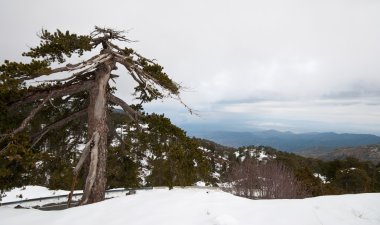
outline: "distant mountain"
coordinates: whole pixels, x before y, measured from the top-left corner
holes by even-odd
[[[282,132],[274,130],[269,130],[265,131],[243,132],[218,131],[196,132],[190,132],[195,136],[211,140],[223,145],[234,147],[254,145],[261,145],[270,146],[279,150],[293,152],[304,151],[308,150],[329,151],[343,147],[352,147],[375,144],[380,144],[380,137],[378,136],[367,134],[349,134],[347,133],[339,134],[331,132],[325,133],[304,133],[298,134],[290,132]]]
[[[299,152],[298,154],[303,155],[301,156],[315,158],[325,160],[333,160],[337,159],[341,160],[346,158],[349,157],[353,157],[358,159],[361,161],[370,161],[376,164],[380,163],[380,145],[365,145],[367,146],[352,147],[340,148],[330,152],[313,151],[309,151]]]

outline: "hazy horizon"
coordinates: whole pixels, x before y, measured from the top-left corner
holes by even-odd
[[[198,135],[203,134],[209,134],[217,132],[221,132],[244,133],[249,133],[266,132],[271,131],[283,133],[301,134],[322,133],[348,134],[369,135],[374,135],[380,137],[380,135],[375,133],[357,132],[334,131],[332,130],[321,130],[307,131],[309,130],[301,131],[281,130],[270,128],[235,128],[228,126],[219,126],[216,124],[204,125],[206,124],[196,124],[190,123],[188,124],[179,124],[178,126],[185,131],[186,131],[189,136],[193,136],[202,138],[203,137]]]

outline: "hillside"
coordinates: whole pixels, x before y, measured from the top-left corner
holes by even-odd
[[[323,133],[302,133],[298,134],[290,132],[282,132],[274,130],[247,132],[214,131],[203,132],[194,130],[188,133],[190,133],[195,136],[208,139],[224,145],[235,147],[254,145],[261,145],[270,146],[279,150],[293,152],[309,150],[330,151],[342,147],[352,147],[373,144],[380,144],[380,137],[368,134],[347,134],[349,133],[339,134],[331,132]]]
[[[338,225],[354,224],[359,225],[376,225],[380,223],[380,209],[377,205],[380,201],[380,194],[365,194],[334,196],[328,196],[296,200],[251,200],[234,196],[218,190],[196,189],[175,189],[170,191],[166,189],[157,189],[148,191],[138,191],[136,195],[119,197],[94,204],[73,208],[61,211],[41,211],[34,209],[17,209],[5,207],[0,207],[0,217],[3,224],[21,225],[28,224],[43,224],[62,225],[73,224],[110,225],[123,224],[146,225],[194,225],[198,224],[221,225],[249,225],[253,224],[268,225],[286,224],[299,225]]]
[[[352,147],[340,148],[330,152],[326,152],[314,150],[301,152],[297,153],[299,154],[306,157],[310,157],[323,160],[329,160],[344,159],[348,157],[351,157],[359,159],[361,161],[370,161],[376,164],[380,163],[380,145],[364,145],[366,146]]]
[[[316,196],[330,194],[339,194],[373,192],[380,192],[380,175],[376,172],[380,169],[371,163],[340,160],[338,164],[324,162],[316,159],[309,159],[287,152],[282,152],[270,147],[262,146],[252,146],[236,148],[223,146],[212,141],[203,139],[189,138],[184,131],[171,123],[169,119],[161,115],[154,114],[148,115],[139,123],[131,123],[125,122],[125,115],[116,112],[111,115],[114,123],[109,126],[115,132],[108,150],[107,169],[107,189],[123,187],[129,188],[163,186],[171,187],[176,186],[190,186],[199,183],[207,185],[220,186],[233,183],[232,176],[236,167],[245,163],[246,159],[260,166],[260,170],[268,171],[265,165],[283,164],[289,171],[291,176],[295,176],[302,185],[305,195],[292,197],[301,198],[307,196]],[[0,170],[5,176],[0,177],[0,187],[1,191],[25,185],[36,185],[47,186],[53,189],[70,189],[72,182],[72,172],[70,168],[75,166],[83,146],[83,142],[74,142],[67,154],[63,154],[66,143],[60,143],[66,138],[70,138],[70,134],[58,133],[46,140],[50,145],[40,145],[33,154],[21,157],[14,152],[9,152],[4,164]],[[265,177],[268,181],[274,179],[270,176],[281,173],[276,172],[272,174],[260,175],[256,177]],[[288,196],[267,195],[271,198],[291,198]],[[84,181],[79,181],[76,188],[81,190]],[[14,167],[13,160],[17,160],[19,167]],[[254,196],[258,198],[264,198],[263,194]],[[262,185],[260,190],[264,191],[266,185]],[[251,168],[247,173],[258,170]],[[351,183],[352,188],[347,186],[347,182]],[[267,131],[267,135],[275,133]]]
[[[340,159],[333,161],[329,161],[305,157],[292,153],[277,150],[273,148],[264,146],[251,146],[236,148],[221,147],[220,145],[212,142],[213,141],[198,140],[201,150],[205,152],[212,165],[212,174],[216,181],[217,185],[228,182],[231,170],[234,166],[241,165],[247,159],[252,159],[260,164],[266,164],[267,161],[277,162],[286,166],[296,177],[303,184],[310,196],[315,196],[337,194],[376,192],[380,192],[380,164],[376,164],[360,160],[354,158]]]

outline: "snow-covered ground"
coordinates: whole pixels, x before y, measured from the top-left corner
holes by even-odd
[[[31,225],[42,225],[46,224],[53,225],[81,224],[102,225],[126,224],[141,225],[185,225],[189,224],[200,225],[232,225],[243,224],[252,225],[256,224],[261,225],[283,224],[294,225],[380,225],[380,193],[319,197],[300,200],[251,200],[238,197],[218,190],[196,189],[175,189],[170,191],[166,189],[153,189],[155,190],[139,191],[134,195],[115,198],[98,203],[59,211],[41,211],[34,209],[16,209],[4,206],[0,207],[0,223],[6,225],[26,224]]]
[[[61,190],[49,190],[48,188],[39,186],[25,186],[27,187],[19,188],[15,188],[3,194],[2,200],[1,201],[2,203],[9,202],[24,200],[37,198],[54,196],[65,195],[69,194],[69,191]],[[80,193],[83,191],[75,191],[75,193]]]
[[[49,190],[48,188],[39,186],[26,186],[21,188],[15,188],[2,194],[2,198],[0,201],[1,204],[6,203],[11,203],[10,206],[12,207],[20,204],[23,207],[30,208],[36,206],[41,206],[52,203],[62,203],[67,202],[67,198],[70,191],[64,190]],[[122,188],[114,188],[116,189],[107,190],[106,194],[106,198],[111,198],[118,197],[126,195],[129,191]],[[81,194],[79,195],[71,197],[73,201],[79,201],[83,192],[82,190],[75,190],[73,194]],[[41,200],[40,198],[44,198],[47,197],[52,197],[54,198],[45,199]],[[26,200],[30,200],[26,202],[20,202]]]

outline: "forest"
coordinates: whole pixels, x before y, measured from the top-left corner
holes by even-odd
[[[236,148],[226,147],[210,141],[187,136],[186,132],[172,124],[170,120],[163,115],[152,114],[147,116],[140,123],[128,122],[127,116],[119,110],[115,110],[111,115],[113,123],[109,125],[115,130],[114,138],[108,147],[107,168],[107,189],[120,187],[131,188],[161,186],[172,188],[176,186],[190,186],[199,181],[211,186],[219,186],[226,190],[237,194],[235,190],[240,190],[239,195],[254,199],[261,198],[301,198],[315,196],[353,193],[380,192],[380,165],[375,165],[370,162],[363,162],[353,158],[348,158],[341,160],[325,161],[303,157],[292,153],[278,151],[270,147],[262,146],[251,146]],[[78,148],[84,141],[77,140],[67,147],[67,141],[72,141],[71,135],[76,132],[80,133],[82,128],[78,127],[78,130],[61,130],[50,135],[39,145],[31,150],[19,146],[3,153],[0,165],[0,182],[2,191],[15,187],[26,185],[39,185],[48,187],[52,189],[71,189],[73,174],[72,170],[75,166],[81,152]],[[278,188],[273,190],[271,194],[264,191],[271,185],[271,179]],[[244,179],[251,181],[232,185],[234,181]],[[75,187],[79,189],[83,185],[83,181],[79,180]],[[258,177],[267,177],[266,182],[261,181]],[[255,194],[259,191],[267,194]],[[254,190],[252,193],[246,190]]]

